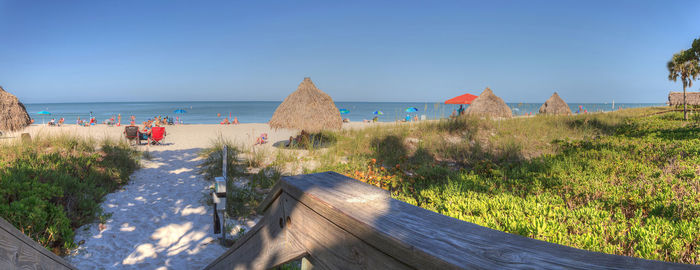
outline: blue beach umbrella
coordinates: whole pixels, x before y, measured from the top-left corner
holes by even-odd
[[[376,111],[374,111],[373,114],[376,115],[383,115],[384,113],[382,111],[378,110]]]
[[[414,107],[410,107],[406,109],[405,112],[418,112],[418,109]]]
[[[39,115],[42,115],[42,123],[46,122],[44,120],[43,114],[44,115],[51,115],[51,113],[47,111],[41,111],[36,113]]]
[[[341,114],[346,114],[350,113],[350,111],[346,109],[341,109],[339,110]]]
[[[178,109],[174,111],[172,111],[176,114],[183,114],[187,113],[187,111],[183,109]],[[181,119],[180,117],[178,122],[182,121],[182,117]]]

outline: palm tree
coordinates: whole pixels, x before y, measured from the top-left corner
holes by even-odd
[[[698,59],[694,57],[693,52],[683,50],[673,55],[672,60],[667,63],[667,67],[669,71],[669,80],[676,81],[679,77],[683,84],[683,102],[684,120],[687,120],[686,97],[686,87],[692,87],[692,82],[700,76],[700,67]]]

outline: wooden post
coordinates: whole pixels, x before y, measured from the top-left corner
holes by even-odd
[[[313,270],[313,265],[312,265],[307,257],[303,257],[301,260],[301,270]]]

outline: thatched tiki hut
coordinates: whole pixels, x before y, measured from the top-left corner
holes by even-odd
[[[555,92],[539,109],[539,113],[542,114],[567,115],[571,115],[572,113],[570,108],[566,102]]]
[[[20,130],[29,125],[31,120],[26,110],[24,105],[13,95],[7,92],[0,86],[0,131],[15,131]]]
[[[512,117],[512,112],[511,110],[502,99],[498,97],[493,93],[491,89],[487,87],[477,98],[473,100],[469,107],[465,110],[465,114],[476,115],[480,115],[494,117],[508,118]]]
[[[668,96],[668,104],[671,106],[682,106],[683,104],[683,92],[670,92]],[[700,106],[700,92],[686,92],[686,102],[688,106]]]
[[[299,129],[307,132],[314,133],[323,130],[339,130],[342,126],[342,119],[339,110],[335,105],[331,97],[317,88],[313,83],[310,78],[306,77],[300,84],[297,90],[288,96],[279,106],[274,113],[268,124],[273,128],[278,128]]]

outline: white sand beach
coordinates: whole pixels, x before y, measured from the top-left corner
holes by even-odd
[[[216,125],[178,125],[166,127],[165,145],[159,146],[139,146],[140,150],[148,150],[152,156],[151,160],[142,160],[141,168],[132,175],[129,183],[116,192],[107,195],[102,205],[105,212],[112,214],[105,224],[94,223],[86,225],[76,230],[75,242],[81,244],[65,259],[80,269],[200,269],[222,254],[226,249],[220,245],[217,236],[213,233],[212,208],[206,202],[211,183],[195,172],[200,161],[197,153],[221,135],[242,146],[271,148],[275,142],[283,141],[299,132],[294,130],[271,130],[267,124],[241,124],[228,126]],[[123,135],[123,127],[113,127],[101,125],[86,127],[70,125],[59,127],[33,125],[24,130],[33,136],[67,134],[98,139],[107,138],[120,139]],[[268,144],[254,146],[255,140],[261,133],[268,133],[270,139]],[[344,128],[360,128],[373,125],[357,122],[344,124]],[[253,226],[254,222],[248,222],[247,226]]]

